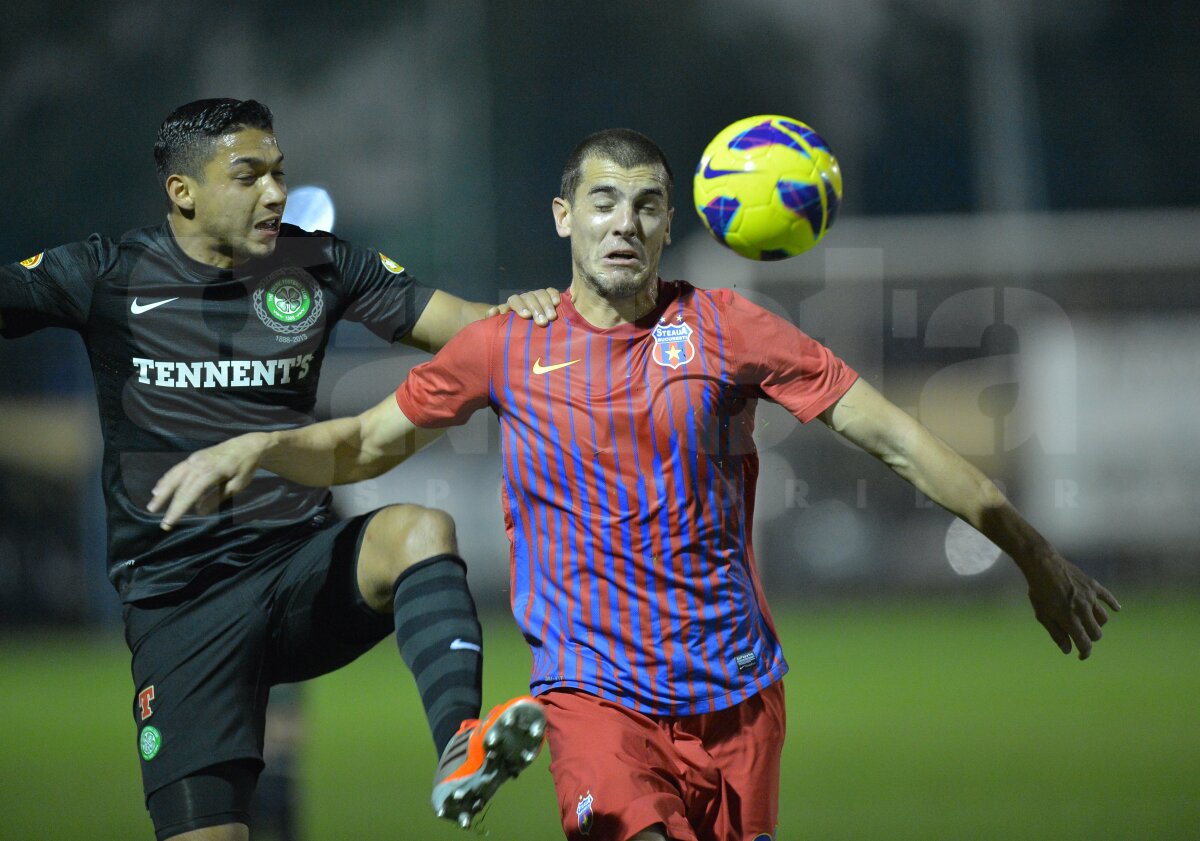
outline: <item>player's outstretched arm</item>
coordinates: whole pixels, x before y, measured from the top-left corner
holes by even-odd
[[[521,318],[530,319],[543,326],[557,318],[556,308],[560,301],[560,294],[554,287],[513,294],[504,304],[496,305],[466,301],[443,291],[435,291],[409,336],[402,340],[407,344],[432,352],[439,350],[458,332],[469,324],[489,316],[514,312]]]
[[[1064,558],[1013,507],[989,479],[912,417],[894,405],[860,378],[821,418],[828,426],[879,459],[937,503],[973,526],[1012,557],[1026,578],[1035,615],[1064,653],[1070,654],[1073,642],[1081,660],[1090,656],[1093,643],[1101,638],[1101,627],[1109,620],[1106,606],[1119,611],[1120,605],[1109,591]]]
[[[289,430],[242,435],[194,453],[165,473],[154,487],[148,509],[151,513],[164,512],[161,528],[168,531],[186,512],[210,513],[223,500],[245,489],[260,468],[301,484],[318,487],[356,482],[378,476],[395,466],[438,435],[441,431],[419,429],[401,411],[392,394],[359,416],[331,420]]]

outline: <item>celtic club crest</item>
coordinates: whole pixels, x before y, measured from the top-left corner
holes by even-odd
[[[260,283],[253,296],[254,309],[261,321],[276,332],[286,334],[301,334],[316,324],[323,310],[323,297],[321,289],[305,272],[292,268],[276,271]]]
[[[162,746],[162,737],[160,731],[151,725],[143,728],[139,736],[139,750],[143,759],[148,762],[155,758]]]

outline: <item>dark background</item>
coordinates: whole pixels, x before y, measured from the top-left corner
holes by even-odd
[[[677,215],[663,273],[709,286],[731,285],[798,322],[955,445],[976,432],[993,443],[969,453],[1062,549],[1108,581],[1197,585],[1195,491],[1200,455],[1189,423],[1195,406],[1196,208],[1200,203],[1198,16],[1193,3],[748,0],[744,2],[363,2],[346,11],[307,1],[244,9],[195,2],[9,3],[0,37],[1,259],[12,262],[59,243],[156,223],[164,211],[150,153],[158,124],[175,106],[200,97],[258,98],[273,108],[290,182],[325,186],[338,206],[338,235],[378,247],[425,281],[471,299],[498,301],[515,289],[569,283],[567,248],[553,233],[548,209],[564,158],[578,139],[599,128],[623,124],[654,136],[674,163]],[[88,368],[76,336],[50,331],[0,347],[0,621],[111,620],[117,603],[102,575],[103,521],[96,500],[97,446]],[[970,582],[955,573],[944,546],[951,519],[821,429],[794,431],[767,407],[762,417],[786,434],[766,433],[757,540],[765,578],[776,592],[1020,591],[1010,566],[998,563]],[[818,128],[840,159],[846,183],[842,216],[823,246],[795,260],[760,266],[732,257],[705,236],[691,207],[691,171],[708,140],[725,124],[755,113],[789,114]],[[495,424],[484,418],[388,480],[341,493],[347,512],[403,499],[444,506],[458,517],[483,600],[501,604],[506,553],[498,511]],[[343,414],[378,400],[420,356],[383,348],[362,332],[340,330],[323,380],[323,410]]]

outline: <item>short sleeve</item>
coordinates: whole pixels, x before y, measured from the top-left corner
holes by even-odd
[[[359,322],[386,341],[395,342],[410,333],[432,296],[434,290],[419,283],[400,265],[380,252],[334,239],[334,258],[349,303],[343,317],[351,321]]]
[[[803,423],[812,420],[836,402],[858,378],[857,373],[826,347],[810,337],[790,322],[750,302],[736,293],[726,291],[725,309],[735,337],[735,367],[737,382],[757,397],[764,397],[782,405]]]
[[[406,416],[420,428],[439,428],[460,425],[466,422],[473,413],[489,404],[490,393],[492,349],[498,324],[505,320],[497,316],[472,323],[455,335],[431,360],[413,368],[396,392],[397,403]]]
[[[56,247],[19,262],[0,267],[0,312],[3,316],[3,336],[15,338],[45,327],[62,327],[79,330],[87,323],[95,281],[116,257],[116,246],[109,239],[94,234],[88,240]]]

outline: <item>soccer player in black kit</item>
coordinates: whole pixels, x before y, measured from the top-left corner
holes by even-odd
[[[503,781],[526,767],[541,747],[544,720],[538,703],[522,695],[480,717],[481,631],[448,514],[403,503],[337,523],[327,489],[309,489],[264,472],[234,499],[220,499],[166,531],[153,510],[152,487],[180,457],[241,432],[286,428],[311,422],[321,366],[332,327],[341,319],[360,322],[384,339],[436,350],[466,324],[501,310],[421,286],[398,264],[377,251],[281,223],[287,189],[270,110],[253,100],[211,99],[185,104],[163,121],[153,153],[169,203],[167,222],[110,239],[97,235],[0,268],[0,333],[12,339],[46,326],[67,327],[82,335],[93,369],[104,439],[103,484],[107,508],[109,576],[120,596],[135,685],[132,707],[147,803],[159,840],[226,841],[249,838],[248,804],[261,768],[265,711],[271,685],[315,678],[350,662],[392,632],[418,686],[439,756],[433,791],[434,811],[466,827]],[[510,298],[508,305],[541,324],[554,317],[555,290],[539,290]]]

